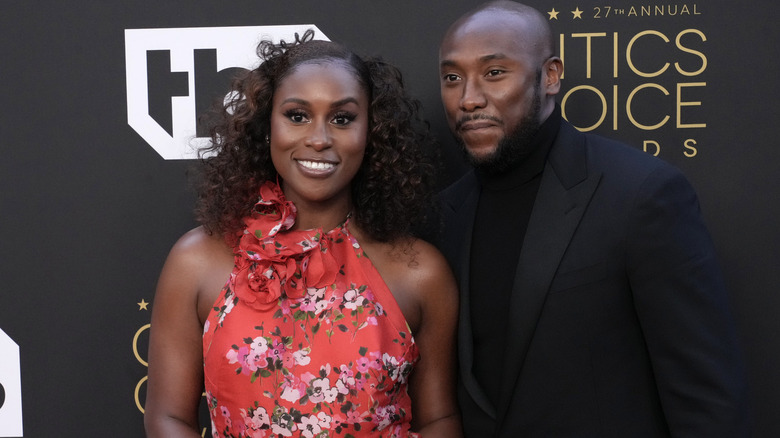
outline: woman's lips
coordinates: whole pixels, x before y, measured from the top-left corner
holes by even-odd
[[[304,174],[312,176],[320,177],[329,175],[334,172],[336,168],[336,164],[331,162],[324,161],[308,160],[299,159],[295,161],[298,163],[299,167]]]

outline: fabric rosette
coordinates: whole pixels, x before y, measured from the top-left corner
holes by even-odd
[[[243,220],[246,226],[240,237],[235,255],[236,274],[234,278],[234,290],[239,299],[250,306],[262,310],[270,310],[276,306],[280,298],[302,298],[309,287],[321,288],[334,283],[338,269],[338,265],[329,252],[327,246],[329,239],[320,229],[308,230],[290,230],[295,223],[296,209],[293,203],[287,200],[278,185],[267,181],[260,189],[260,196],[252,211],[252,215]]]

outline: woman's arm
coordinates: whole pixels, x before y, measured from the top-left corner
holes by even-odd
[[[224,272],[226,264],[225,252],[220,246],[226,246],[199,228],[184,235],[174,246],[167,259],[158,282],[153,305],[149,350],[149,364],[144,423],[148,437],[201,437],[198,422],[198,408],[203,391],[202,320],[205,316],[198,313],[205,300],[211,299],[208,305],[212,304],[221,287],[214,290],[216,277],[221,275],[223,284],[230,271]]]
[[[407,277],[410,281],[408,290],[417,298],[421,316],[418,329],[414,336],[420,352],[420,358],[411,375],[409,391],[412,399],[413,419],[414,429],[424,437],[462,437],[460,418],[455,392],[457,366],[455,350],[455,343],[458,307],[458,294],[456,282],[450,269],[442,255],[432,246],[419,240],[413,245],[418,252],[415,258],[419,263],[411,269],[413,273]]]

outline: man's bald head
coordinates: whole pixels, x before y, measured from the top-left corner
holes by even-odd
[[[517,2],[505,0],[498,0],[485,3],[466,13],[453,23],[445,34],[444,40],[463,26],[472,26],[478,23],[488,23],[494,26],[509,26],[515,28],[519,37],[526,41],[530,46],[534,48],[533,52],[543,60],[555,55],[555,40],[547,19],[541,12],[534,8]]]

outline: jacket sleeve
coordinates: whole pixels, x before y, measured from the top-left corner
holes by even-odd
[[[728,297],[710,236],[703,223],[696,194],[684,176],[672,166],[662,164],[646,178],[638,192],[632,210],[627,245],[627,267],[636,309],[649,352],[662,406],[672,437],[744,437],[750,434],[746,377]]]

